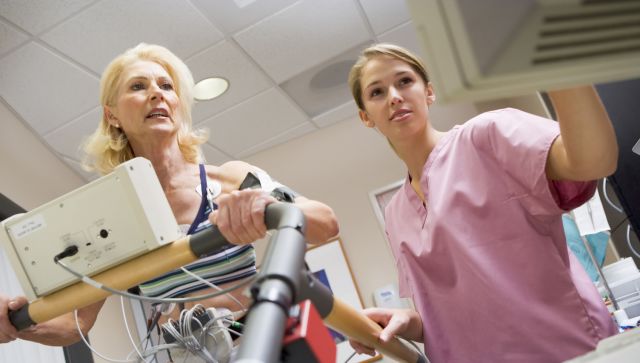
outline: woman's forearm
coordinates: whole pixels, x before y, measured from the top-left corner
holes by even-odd
[[[73,313],[68,313],[26,329],[18,333],[18,338],[52,346],[66,346],[78,342],[81,338],[76,325]],[[85,337],[94,324],[98,313],[104,303],[104,300],[100,302],[78,310],[78,322]]]
[[[322,203],[302,197],[298,197],[294,203],[301,209],[305,216],[307,228],[306,233],[307,241],[314,244],[325,242],[338,235],[339,229],[337,219],[332,209]]]
[[[574,88],[548,92],[556,111],[560,127],[561,137],[558,141],[559,145],[551,156],[556,158],[554,167],[557,179],[590,180],[601,178],[612,174],[615,170],[617,165],[618,149],[615,133],[605,109],[594,87],[590,86],[583,86]]]

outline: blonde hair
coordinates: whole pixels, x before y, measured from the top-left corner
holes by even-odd
[[[360,56],[352,67],[349,74],[348,81],[353,97],[359,109],[365,111],[362,95],[362,87],[361,83],[362,71],[368,62],[374,58],[380,56],[387,56],[401,60],[409,64],[412,68],[422,79],[426,86],[429,82],[429,77],[424,63],[416,56],[408,50],[402,47],[396,45],[384,43],[380,43],[371,46],[363,50]]]
[[[166,48],[158,45],[141,43],[133,48],[129,49],[111,61],[103,73],[100,83],[100,102],[102,106],[115,106],[119,95],[118,91],[123,73],[126,68],[137,61],[150,61],[161,65],[167,72],[173,81],[180,106],[180,128],[178,132],[178,145],[185,159],[190,162],[199,163],[203,159],[200,145],[207,141],[207,132],[192,129],[191,109],[193,104],[193,89],[194,83],[192,74],[184,62]],[[126,136],[122,129],[114,127],[109,122],[104,111],[98,127],[84,144],[84,150],[87,154],[83,163],[85,169],[97,171],[103,175],[109,173],[118,165],[130,159],[135,156]]]

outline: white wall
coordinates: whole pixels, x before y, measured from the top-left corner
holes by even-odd
[[[84,180],[69,167],[53,154],[50,148],[46,147],[39,138],[18,119],[4,104],[0,102],[0,192],[27,210],[31,209],[74,189],[84,184]]]

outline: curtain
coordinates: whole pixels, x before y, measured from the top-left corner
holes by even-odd
[[[0,362],[18,362],[41,363],[65,363],[63,351],[62,347],[52,347],[19,339],[7,344],[0,344]],[[5,295],[10,296],[23,295],[22,289],[2,247],[0,247],[0,292]]]

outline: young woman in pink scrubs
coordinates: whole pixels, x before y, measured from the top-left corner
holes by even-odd
[[[548,92],[558,115],[559,123],[514,109],[503,109],[481,114],[446,132],[434,130],[428,110],[437,98],[421,60],[402,48],[384,43],[366,49],[350,72],[349,81],[363,124],[382,133],[408,169],[405,183],[386,208],[386,231],[397,265],[401,296],[412,298],[417,310],[367,309],[366,314],[384,327],[379,339],[385,341],[396,335],[424,343],[426,354],[433,363],[448,362],[561,362],[594,349],[598,341],[615,333],[616,329],[595,287],[575,257],[567,249],[560,214],[586,202],[596,190],[596,180],[614,173],[617,163],[617,144],[612,126],[596,92],[591,86]],[[373,353],[372,349],[356,342],[351,343],[359,353]]]

